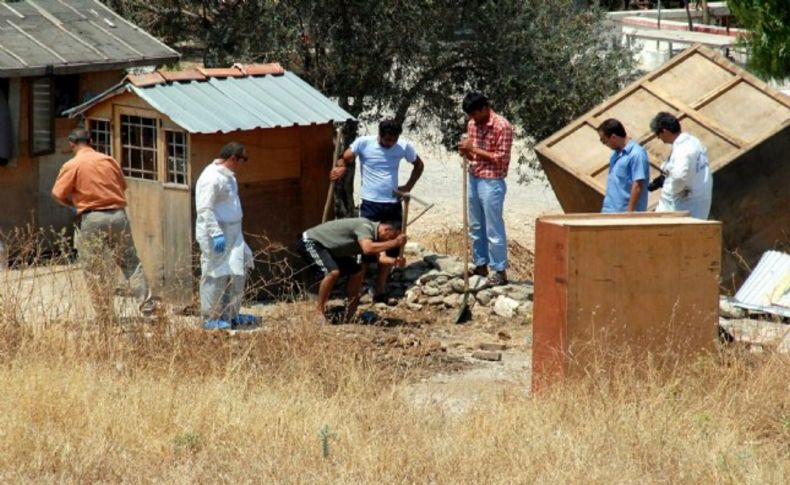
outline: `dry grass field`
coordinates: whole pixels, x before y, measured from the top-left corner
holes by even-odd
[[[53,288],[31,282],[31,275],[0,272],[0,483],[166,482],[179,483],[788,483],[790,472],[790,358],[772,354],[752,355],[731,347],[699,360],[661,367],[623,353],[611,363],[611,371],[568,381],[533,397],[524,383],[505,381],[480,386],[477,397],[459,409],[428,400],[417,403],[412,391],[437,375],[457,376],[477,364],[455,360],[436,343],[439,337],[489,329],[492,324],[478,319],[463,327],[426,315],[405,315],[400,328],[348,325],[320,327],[308,323],[311,307],[305,302],[278,305],[261,330],[234,334],[206,332],[169,314],[147,323],[132,315],[117,322],[98,322],[75,305],[86,297],[76,272],[53,268],[27,268],[28,273],[52,271]],[[525,342],[530,327],[520,322],[500,322],[496,328],[510,331],[514,341]]]

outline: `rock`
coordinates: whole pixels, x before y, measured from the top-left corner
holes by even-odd
[[[422,255],[425,250],[423,246],[416,242],[411,241],[406,243],[404,247],[404,254],[418,256]]]
[[[407,290],[405,294],[405,296],[407,303],[415,303],[418,301],[421,294],[421,290],[417,288],[412,288],[408,290]]]
[[[472,275],[469,279],[469,288],[472,293],[485,289],[488,285],[488,282],[486,278],[478,275]],[[465,290],[463,278],[454,278],[450,283],[452,290],[458,293],[463,293]]]
[[[516,314],[521,316],[525,316],[532,315],[533,307],[533,306],[532,302],[528,301],[519,304],[518,308],[516,310]]]
[[[446,284],[451,280],[448,276],[444,274],[440,274],[435,280],[438,285],[442,285]]]
[[[533,292],[530,288],[522,286],[518,286],[516,287],[512,287],[508,293],[509,297],[522,302],[528,301],[532,299]]]
[[[506,330],[502,330],[497,333],[498,338],[499,338],[502,340],[510,340],[512,337],[509,332],[505,331]]]
[[[369,293],[365,293],[361,296],[360,301],[360,303],[363,304],[368,304],[372,303],[372,295]]]
[[[790,335],[790,326],[774,322],[751,319],[744,319],[730,320],[719,318],[719,327],[734,341],[754,345],[779,348]]]
[[[442,272],[447,273],[453,276],[458,276],[463,274],[464,269],[464,264],[457,256],[439,255],[429,255],[424,258],[425,262],[432,265],[432,267]]]
[[[431,305],[442,305],[444,302],[444,297],[442,296],[433,296],[427,300],[427,303]]]
[[[503,286],[495,286],[490,288],[491,291],[494,295],[498,296],[503,295],[507,295],[508,291],[507,287]]]
[[[459,304],[459,296],[456,294],[452,294],[445,297],[444,297],[443,301],[444,305],[450,308],[454,308],[458,306]]]
[[[747,314],[746,310],[742,308],[735,306],[726,296],[721,296],[719,302],[719,308],[720,316],[725,318],[732,319],[741,319],[746,318]]]
[[[476,292],[484,289],[488,287],[489,283],[486,277],[478,275],[471,275],[469,278],[469,285],[471,291]]]
[[[441,292],[439,288],[435,286],[423,286],[421,290],[421,293],[429,297],[434,297],[440,294]]]
[[[481,351],[476,351],[472,353],[472,357],[476,359],[488,361],[501,361],[502,357],[501,352]]]
[[[475,293],[475,297],[480,304],[484,306],[488,306],[491,302],[493,298],[493,294],[489,289],[485,289]]]
[[[450,281],[450,286],[452,290],[458,293],[463,293],[465,289],[463,279],[459,278],[455,278]]]
[[[417,303],[407,302],[407,308],[414,311],[420,311],[423,309],[423,305]]]
[[[481,343],[477,346],[480,350],[489,351],[504,351],[508,349],[508,345],[501,343]]]
[[[387,299],[387,305],[390,306],[396,306],[398,303],[398,299],[394,297],[391,297]]]
[[[419,284],[424,285],[430,283],[438,278],[443,275],[440,271],[433,269],[424,274],[419,277],[418,282]]]
[[[495,300],[493,311],[498,315],[505,318],[512,318],[515,314],[515,312],[519,305],[519,302],[513,299],[503,295],[501,295]]]
[[[373,306],[378,310],[386,310],[388,307],[389,306],[385,303],[377,303]]]

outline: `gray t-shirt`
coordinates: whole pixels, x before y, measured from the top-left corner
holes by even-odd
[[[328,249],[331,254],[336,257],[348,257],[362,254],[362,250],[358,242],[364,239],[377,240],[379,223],[374,222],[364,218],[348,218],[328,222],[307,230],[305,234],[309,238],[318,242]]]

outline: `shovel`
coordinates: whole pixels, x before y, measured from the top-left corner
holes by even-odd
[[[463,235],[465,243],[464,246],[464,291],[460,306],[454,322],[456,324],[464,323],[472,318],[471,309],[474,299],[470,303],[469,270],[468,272],[469,258],[468,212],[467,203],[467,157],[463,156],[462,168],[463,172],[462,204],[463,210]]]
[[[335,164],[342,154],[343,130],[343,126],[337,128],[335,136],[333,157],[332,164]],[[327,222],[332,204],[334,189],[337,182],[330,182],[323,212],[322,223]]]

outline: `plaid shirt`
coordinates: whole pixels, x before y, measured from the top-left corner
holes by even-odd
[[[493,160],[488,160],[476,155],[470,155],[469,173],[475,177],[487,179],[501,179],[507,176],[511,154],[513,131],[509,122],[503,117],[492,111],[488,120],[484,125],[477,125],[473,120],[469,120],[467,127],[467,134],[473,145],[495,155]]]

